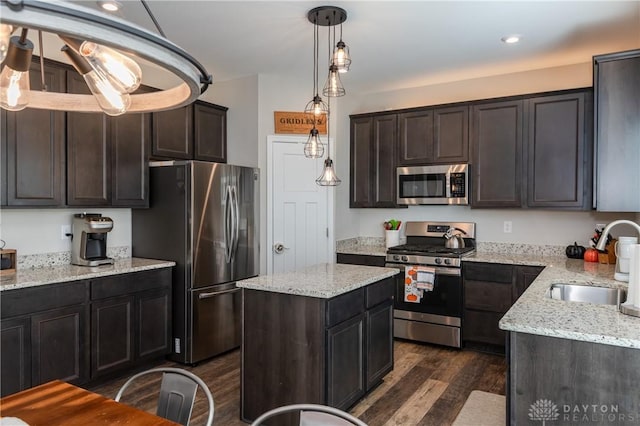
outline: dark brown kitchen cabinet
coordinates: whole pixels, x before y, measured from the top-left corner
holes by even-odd
[[[399,165],[417,165],[440,164],[467,163],[469,159],[469,106],[464,105],[442,108],[427,108],[416,111],[407,112],[398,114],[399,137],[398,141],[399,149]]]
[[[177,109],[153,113],[152,157],[160,159],[192,159],[204,161],[226,162],[227,140],[226,116],[228,108],[221,106],[201,101],[197,101],[193,104]]]
[[[596,154],[597,161],[596,174],[596,198],[595,206],[598,211],[633,212],[640,212],[640,166],[640,127],[638,123],[640,112],[640,49],[629,51],[596,56],[593,59],[594,66],[595,128]]]
[[[337,253],[337,263],[346,264],[350,264],[368,266],[378,266],[385,267],[385,255],[378,256],[353,254]]]
[[[52,111],[28,108],[18,112],[2,111],[2,191],[2,205],[25,207],[30,206],[56,207],[65,204],[64,182],[65,128],[65,113],[60,111]],[[44,69],[45,83],[50,91],[64,92],[66,87],[66,73],[64,68],[46,62]],[[40,65],[34,62],[30,69],[30,82],[32,90],[41,90]]]
[[[514,287],[512,302],[513,304],[520,297],[537,277],[542,271],[545,267],[533,266],[527,266],[519,265],[515,266]]]
[[[13,319],[3,319],[0,323],[0,349],[2,352],[0,358],[0,370],[1,374],[0,387],[0,395],[5,396],[27,388],[31,386],[31,342],[30,319],[26,317]]]
[[[134,320],[134,300],[133,296],[123,296],[92,302],[91,307],[91,376],[95,377],[116,370],[129,367],[134,364],[134,332],[133,328]]]
[[[67,112],[67,206],[108,206],[111,202],[111,145],[110,130],[107,119],[107,115],[100,113]],[[69,72],[67,76],[67,89],[69,93],[90,94],[89,90],[82,76]]]
[[[388,114],[387,115],[351,116],[351,140],[350,207],[396,207],[396,164],[397,114]]]
[[[387,373],[393,369],[393,339],[389,337],[393,335],[393,301],[389,299],[373,308],[366,311],[365,322],[365,333],[366,351],[365,353],[367,362],[365,372],[366,390],[371,389],[378,384]]]
[[[163,289],[147,291],[137,294],[135,301],[136,323],[138,327],[136,331],[137,341],[135,346],[136,350],[136,359],[141,360],[163,356],[169,352],[171,348],[170,344],[171,334],[171,311],[170,302],[171,288],[167,287]],[[164,281],[165,285],[169,283],[165,277]]]
[[[365,392],[364,323],[364,314],[359,315],[328,329],[326,339],[328,364],[327,365],[327,404],[334,407],[348,408],[363,396]]]
[[[472,173],[472,207],[522,207],[522,166],[524,104],[523,100],[511,100],[473,105],[471,109],[471,133],[473,158]]]
[[[527,207],[575,209],[586,209],[591,207],[592,147],[591,143],[592,113],[591,109],[592,101],[590,91],[532,98],[526,101],[528,113],[526,146],[527,168],[526,184],[527,188]]]

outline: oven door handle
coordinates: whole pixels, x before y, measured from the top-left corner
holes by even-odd
[[[436,275],[457,276],[461,276],[461,268],[434,267]],[[384,267],[391,268],[395,268],[399,270],[403,272],[406,266],[415,266],[411,264],[400,264],[386,263]]]

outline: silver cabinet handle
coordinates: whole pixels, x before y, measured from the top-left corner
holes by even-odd
[[[233,289],[216,292],[206,293],[202,293],[198,295],[198,299],[200,300],[210,298],[221,295],[237,292],[241,290],[241,288],[235,288]]]

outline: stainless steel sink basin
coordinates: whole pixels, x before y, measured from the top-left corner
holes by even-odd
[[[563,283],[555,283],[550,286],[547,297],[558,300],[574,302],[586,302],[596,304],[619,305],[626,300],[626,291],[623,289]]]

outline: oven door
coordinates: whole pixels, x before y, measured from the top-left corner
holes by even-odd
[[[462,284],[461,269],[457,268],[435,268],[436,272],[433,291],[424,291],[424,295],[418,303],[404,301],[405,294],[404,289],[405,269],[405,265],[387,263],[385,267],[392,267],[400,270],[400,274],[396,275],[395,296],[395,303],[394,308],[398,310],[428,314],[449,317],[461,318],[463,305],[462,300]]]

